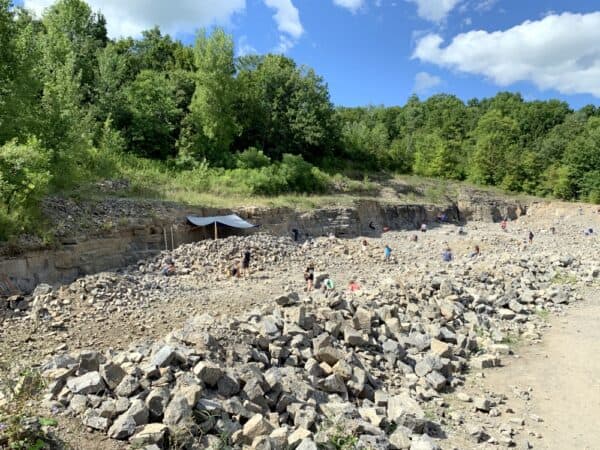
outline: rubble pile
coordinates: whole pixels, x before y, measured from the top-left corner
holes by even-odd
[[[501,364],[501,358],[512,350],[505,342],[512,335],[537,339],[543,322],[537,312],[559,308],[580,298],[571,286],[551,283],[558,269],[582,275],[584,268],[575,258],[549,259],[530,256],[519,259],[495,259],[500,270],[487,270],[466,264],[442,267],[409,277],[381,279],[377,286],[354,293],[336,292],[325,294],[318,291],[302,296],[294,292],[276,297],[263,308],[239,317],[218,321],[208,315],[194,317],[160,341],[140,343],[120,352],[83,351],[77,354],[56,356],[43,367],[43,375],[51,381],[45,406],[79,418],[91,430],[106,434],[112,439],[127,440],[136,448],[221,448],[222,444],[237,448],[270,449],[296,448],[301,449],[333,448],[341,436],[355,436],[354,448],[375,449],[439,449],[436,439],[444,435],[445,426],[463,420],[446,413],[442,393],[460,391],[466,369],[483,369]],[[249,238],[234,238],[220,243],[221,250],[211,248],[215,243],[194,244],[172,252],[181,265],[201,263],[209,252],[221,251],[220,257],[228,257],[248,245]],[[284,239],[259,240],[253,251],[271,265],[293,257],[300,249]],[[512,446],[516,430],[504,430],[497,439],[483,428],[473,427],[470,434],[475,442],[499,442]],[[461,399],[472,402],[477,414],[495,414],[499,398]],[[275,252],[282,260],[269,260]]]

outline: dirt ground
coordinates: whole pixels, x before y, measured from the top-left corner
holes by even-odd
[[[550,320],[551,327],[540,344],[517,350],[518,358],[508,359],[505,367],[487,372],[483,383],[484,389],[505,394],[513,398],[509,403],[516,415],[524,418],[528,429],[539,436],[530,440],[535,449],[554,450],[594,450],[600,448],[600,429],[597,425],[600,414],[600,359],[596,356],[600,345],[600,328],[598,321],[600,314],[600,296],[597,290],[589,293],[586,301],[571,309],[562,317],[555,317]],[[532,400],[526,401],[511,394],[516,388],[530,390]],[[543,422],[532,421],[531,416],[540,416]]]

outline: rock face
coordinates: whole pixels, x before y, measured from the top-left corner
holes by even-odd
[[[232,212],[213,208],[188,208],[175,204],[156,201],[113,198],[97,201],[80,202],[58,197],[44,199],[44,215],[55,222],[53,229],[61,246],[58,250],[44,248],[41,242],[30,243],[31,250],[17,257],[0,260],[0,273],[5,274],[20,291],[30,293],[40,283],[69,283],[82,274],[92,274],[122,267],[165,250],[163,231],[168,231],[168,247],[171,248],[171,229],[175,246],[212,237],[212,230],[188,227],[185,217],[189,215],[209,216],[227,214]],[[302,229],[305,234],[312,236],[326,235],[331,232],[348,238],[372,233],[369,223],[385,223],[395,229],[412,229],[424,222],[434,220],[437,215],[445,213],[452,222],[468,219],[489,221],[508,216],[514,218],[525,211],[525,207],[516,201],[511,204],[480,192],[463,193],[459,202],[443,206],[429,205],[401,205],[361,199],[351,208],[324,208],[305,213],[286,208],[239,208],[236,214],[260,224],[263,231],[287,236],[293,228]],[[229,235],[227,230],[221,230],[222,238]],[[5,250],[0,245],[0,255]]]

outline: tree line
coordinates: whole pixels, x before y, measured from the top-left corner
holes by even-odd
[[[259,193],[313,190],[321,174],[347,170],[376,171],[381,170],[460,180],[540,195],[600,202],[600,109],[591,104],[575,112],[562,100],[524,101],[520,94],[502,92],[491,98],[464,102],[452,95],[435,95],[424,101],[413,95],[404,106],[351,108],[333,106],[326,83],[314,70],[280,54],[235,56],[233,38],[220,29],[199,32],[194,45],[187,46],[154,28],[143,32],[140,38],[109,39],[105,18],[80,0],[57,0],[39,19],[7,0],[0,0],[0,197],[6,213],[33,205],[50,189],[61,190],[108,170],[112,155],[123,154],[160,161],[174,170],[189,171],[211,167],[223,171],[248,170],[265,180],[280,180],[279,185],[262,187]]]

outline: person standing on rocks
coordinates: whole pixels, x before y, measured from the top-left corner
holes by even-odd
[[[361,246],[361,251],[362,253],[366,253],[368,249],[368,243],[366,239],[362,241]]]
[[[420,229],[420,231],[424,233],[425,232],[427,231],[427,225],[426,223],[422,223]]]
[[[505,219],[504,218],[501,222],[501,229],[506,232],[507,230],[507,220]]]
[[[388,246],[390,245],[386,245],[384,248],[384,258],[385,262],[389,262],[391,257],[392,249]]]
[[[480,256],[480,249],[479,245],[475,245],[474,250],[470,255],[471,259],[472,258]]]
[[[314,280],[314,266],[311,262],[304,273],[304,278],[307,284],[305,290],[307,291],[311,291],[313,290]]]
[[[528,236],[528,240],[529,244],[532,244],[534,236],[533,232],[531,231],[529,231]]]
[[[249,273],[249,269],[251,258],[251,252],[248,250],[246,250],[243,255],[242,264],[242,268],[243,272],[242,275],[247,276]]]

